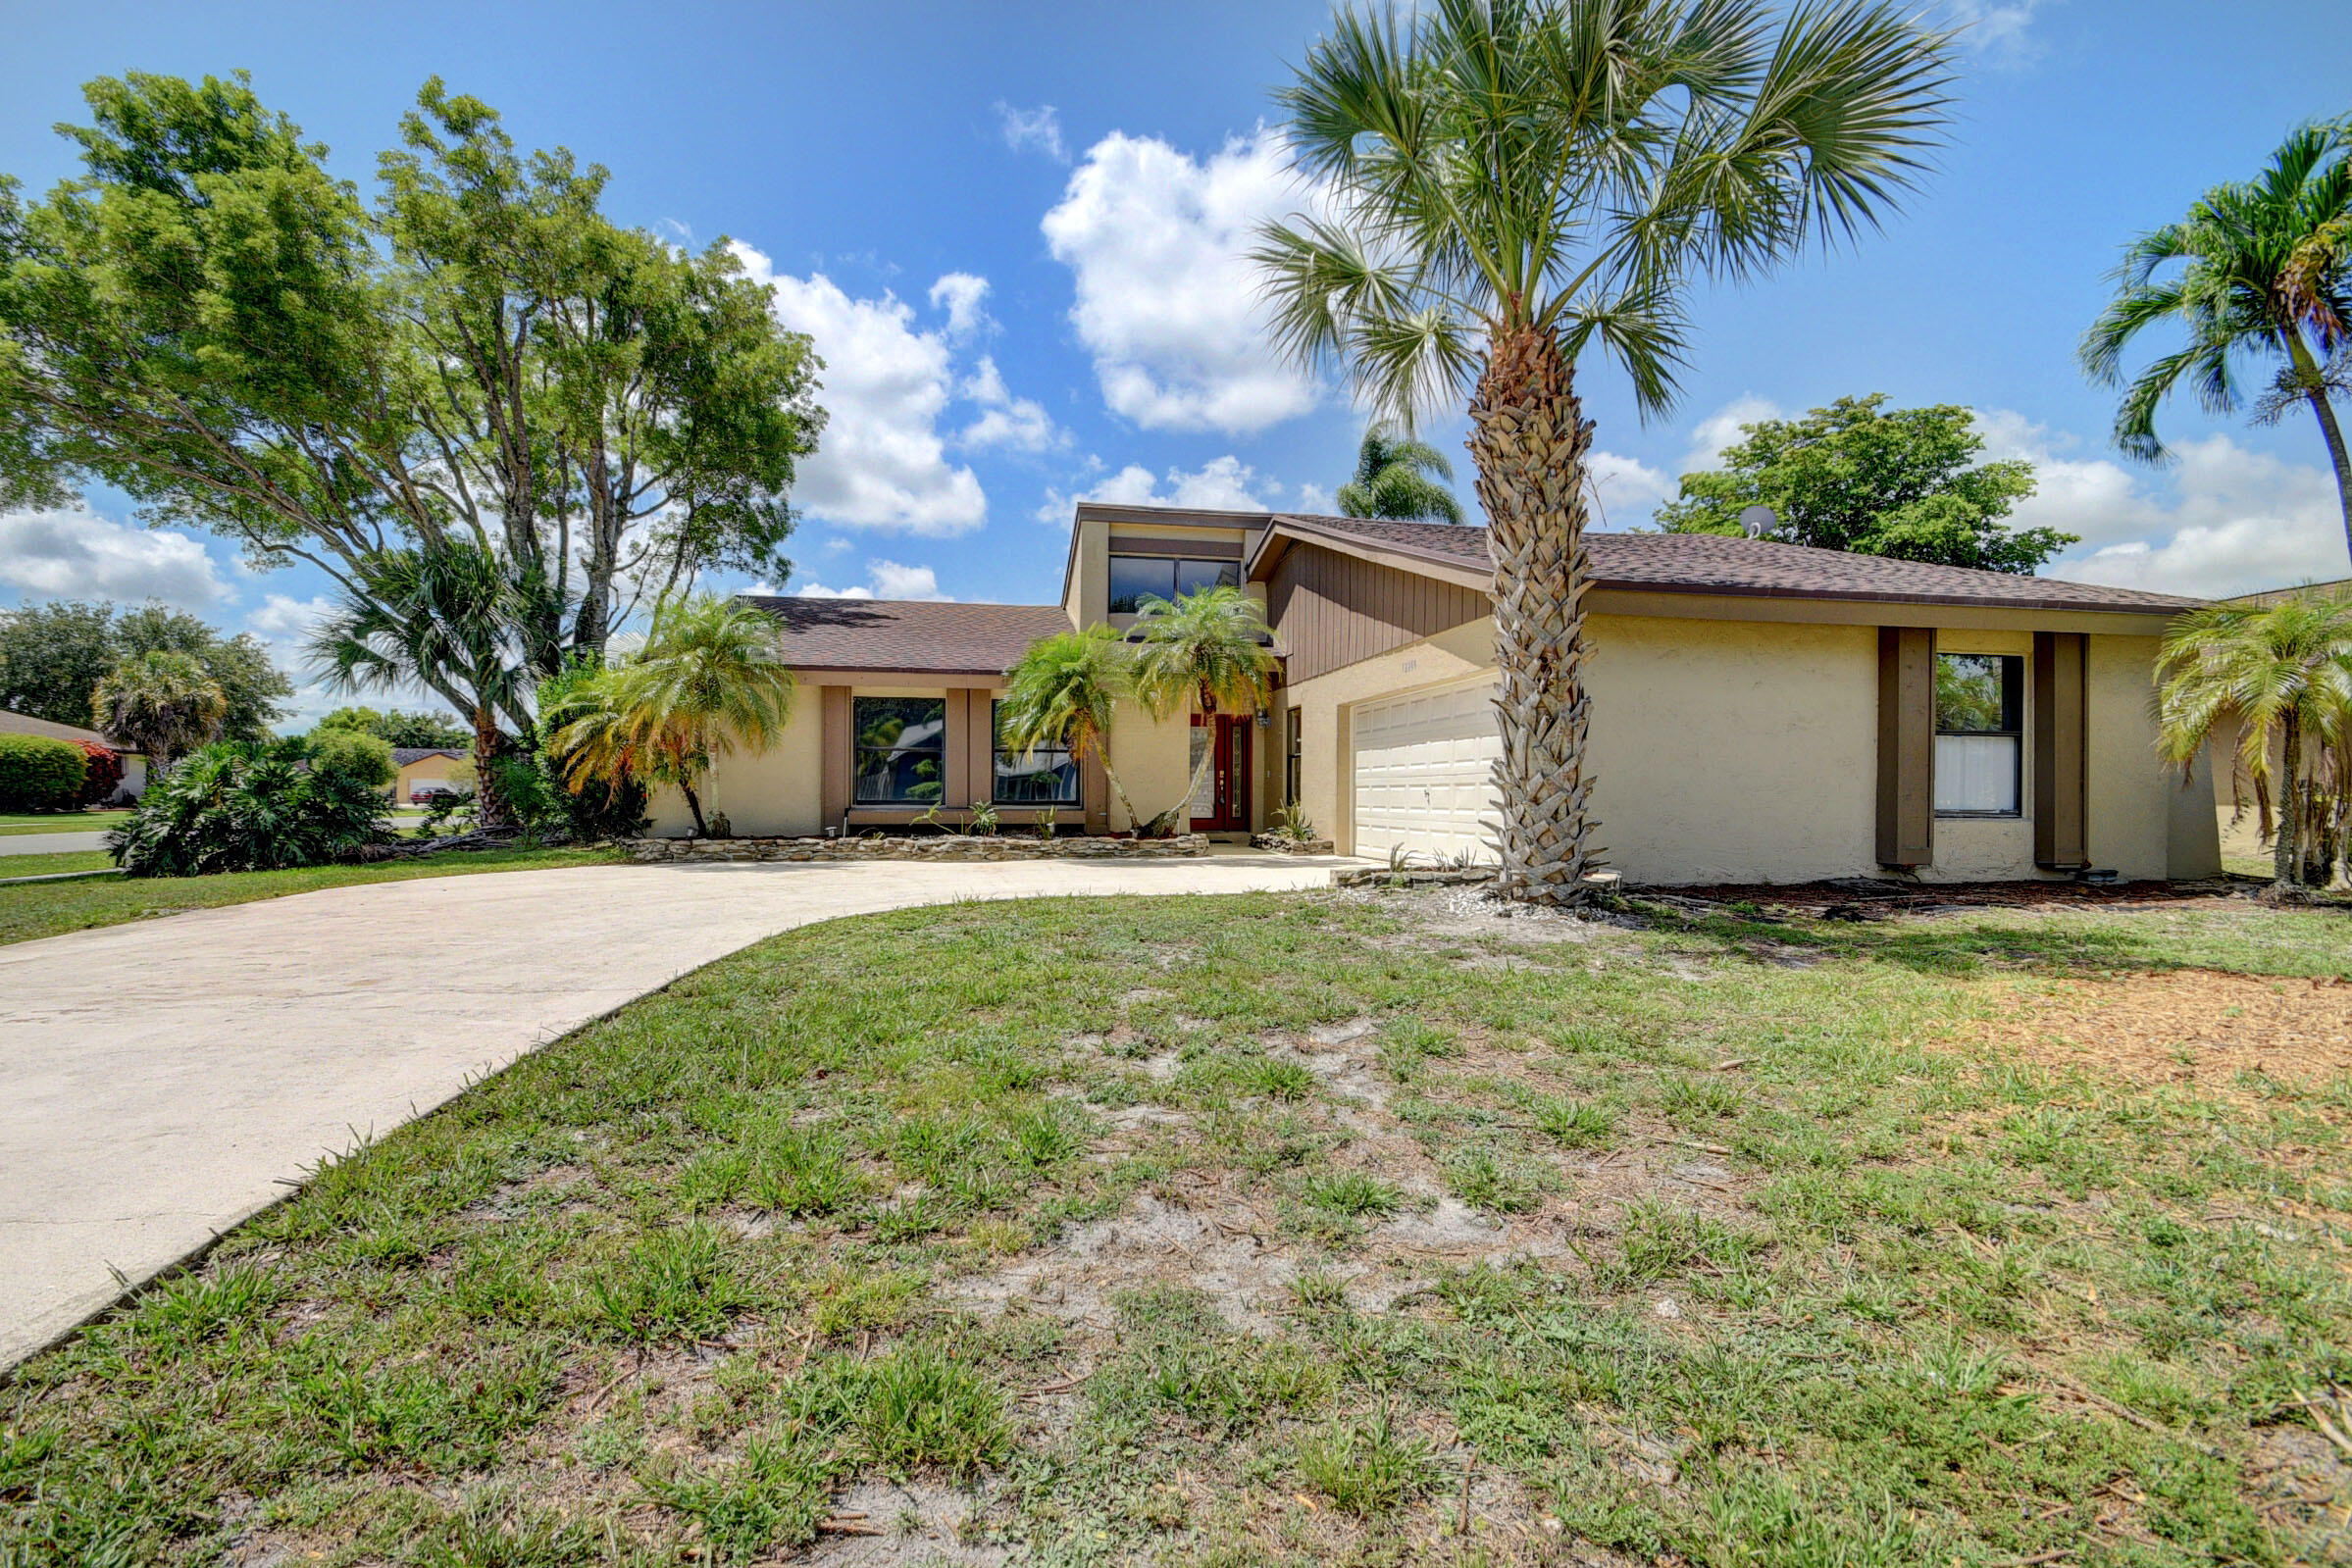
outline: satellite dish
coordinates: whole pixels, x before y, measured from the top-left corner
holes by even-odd
[[[1737,518],[1745,535],[1752,538],[1766,537],[1778,528],[1778,518],[1771,507],[1762,504],[1756,504],[1743,509]]]

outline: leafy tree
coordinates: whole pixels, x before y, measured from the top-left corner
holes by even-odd
[[[1453,478],[1452,464],[1440,451],[1424,442],[1398,435],[1380,424],[1372,425],[1361,439],[1355,477],[1338,490],[1336,500],[1342,514],[1352,517],[1462,523],[1463,510],[1445,483]]]
[[[87,85],[92,124],[65,130],[81,149],[83,172],[33,203],[0,185],[0,487],[104,481],[133,495],[150,521],[206,528],[238,540],[256,563],[314,562],[350,597],[397,620],[404,555],[462,543],[496,555],[513,581],[540,586],[508,606],[528,669],[553,675],[568,648],[600,649],[636,583],[676,590],[717,565],[771,573],[792,521],[786,496],[823,420],[811,401],[816,361],[804,336],[783,331],[725,242],[686,255],[600,214],[604,173],[562,150],[520,156],[488,107],[429,81],[382,164],[376,208],[325,170],[326,150],[258,101],[243,76],[198,82],[135,74]]]
[[[1842,399],[1796,420],[1769,420],[1742,426],[1743,441],[1725,451],[1726,468],[1683,475],[1679,500],[1660,506],[1654,518],[1664,531],[1739,535],[1741,510],[1762,503],[1780,519],[1776,535],[1793,543],[1857,553],[2028,575],[2078,537],[2046,527],[2013,531],[2000,521],[2035,489],[2031,465],[2019,459],[1973,464],[1984,444],[1969,409],[1955,405],[1884,411],[1885,394]]]
[[[87,764],[82,747],[75,742],[42,735],[0,733],[0,811],[17,812],[62,810],[75,804],[85,783]]]
[[[1261,606],[1238,587],[1215,585],[1171,600],[1145,597],[1130,633],[1137,641],[1132,679],[1137,699],[1156,718],[1193,709],[1211,716],[1222,709],[1253,713],[1268,701],[1277,665]],[[1214,762],[1214,748],[1208,746],[1195,766],[1184,797],[1148,825],[1147,836],[1172,832]]]
[[[471,731],[441,714],[396,710],[381,711],[365,706],[348,706],[332,710],[319,721],[317,730],[343,729],[374,735],[394,747],[424,747],[460,748],[471,744]]]
[[[308,755],[314,767],[335,771],[380,790],[387,788],[397,780],[398,771],[390,744],[378,736],[355,730],[321,728],[306,740]]]
[[[1328,214],[1266,226],[1258,252],[1280,344],[1303,364],[1345,368],[1358,401],[1408,430],[1416,417],[1468,399],[1474,471],[1496,576],[1501,887],[1510,896],[1563,902],[1585,897],[1583,876],[1596,865],[1585,756],[1590,698],[1584,683],[1585,467],[1593,432],[1572,383],[1578,356],[1595,346],[1625,369],[1645,413],[1670,406],[1689,336],[1684,294],[1699,279],[1753,278],[1806,248],[1873,227],[1915,177],[1945,118],[1948,40],[1868,0],[1798,9],[1776,25],[1758,0],[1434,0],[1412,12],[1342,13],[1279,96],[1299,170],[1328,192]]]
[[[1143,825],[1117,774],[1110,749],[1110,734],[1118,702],[1134,695],[1132,655],[1119,631],[1099,625],[1043,638],[1031,645],[1007,676],[1001,707],[1004,743],[1025,752],[1042,745],[1065,746],[1075,759],[1097,758],[1129,824]]]
[[[219,740],[229,702],[221,685],[192,654],[156,650],[124,660],[101,681],[93,696],[92,720],[97,730],[148,758],[151,779],[196,747]]]
[[[2352,551],[2352,459],[2331,398],[2352,388],[2347,324],[2352,322],[2352,121],[2302,126],[2285,138],[2255,181],[2219,184],[2194,202],[2185,218],[2134,239],[2115,273],[2117,296],[2084,335],[2079,354],[2086,372],[2101,384],[2124,387],[2114,432],[2128,455],[2154,463],[2168,456],[2155,428],[2156,410],[2186,379],[2209,414],[2234,413],[2246,399],[2236,364],[2268,360],[2278,367],[2252,409],[2258,423],[2273,423],[2297,404],[2308,405],[2319,425],[2336,480],[2348,549]],[[2122,355],[2143,330],[2160,323],[2179,327],[2187,340],[2126,380]]]
[[[152,783],[128,821],[109,835],[108,847],[119,865],[131,877],[185,876],[331,864],[390,837],[380,788],[336,769],[306,767],[300,741],[224,741],[203,747],[163,778]]]
[[[2238,763],[2265,789],[2275,780],[2279,815],[2273,837],[2275,896],[2292,892],[2301,864],[2315,859],[2322,871],[2349,846],[2330,841],[2319,812],[2321,773],[2331,768],[2339,803],[2352,777],[2352,597],[2324,598],[2308,593],[2257,608],[2223,603],[2195,611],[2177,620],[2162,643],[2157,669],[2160,746],[2170,761],[2187,764],[2226,723],[2239,726]]]
[[[78,727],[91,724],[91,698],[100,681],[119,663],[152,652],[177,652],[196,658],[228,701],[221,732],[228,738],[262,739],[285,713],[282,701],[293,693],[290,680],[273,664],[265,647],[248,633],[226,637],[196,616],[152,603],[133,609],[120,609],[110,602],[57,601],[0,612],[0,707]]]
[[[571,759],[568,781],[577,788],[622,777],[674,784],[687,802],[698,837],[709,834],[696,786],[717,755],[734,751],[739,744],[755,754],[767,750],[784,732],[796,683],[782,661],[775,624],[767,615],[741,600],[707,594],[656,606],[643,653],[607,673],[599,694],[578,693],[582,711],[553,738]]]

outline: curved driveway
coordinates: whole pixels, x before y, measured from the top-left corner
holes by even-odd
[[[635,865],[473,874],[325,890],[0,946],[0,1370],[13,1365],[278,1199],[318,1162],[434,1108],[487,1073],[690,970],[782,930],[843,916],[963,899],[1069,894],[1222,893],[1326,885],[1336,862],[1245,853],[1116,865],[1081,862]]]

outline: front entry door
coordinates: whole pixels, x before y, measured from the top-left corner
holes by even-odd
[[[1214,756],[1209,772],[1193,799],[1191,828],[1197,832],[1238,832],[1249,830],[1249,775],[1251,721],[1248,717],[1222,714],[1208,716],[1196,713],[1192,718],[1193,761],[1198,769],[1201,748],[1214,746]]]

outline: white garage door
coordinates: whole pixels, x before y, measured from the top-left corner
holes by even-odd
[[[1422,861],[1467,854],[1490,863],[1496,856],[1481,819],[1495,816],[1489,772],[1500,747],[1491,681],[1363,704],[1354,709],[1352,769],[1355,854],[1382,858],[1403,847]]]

